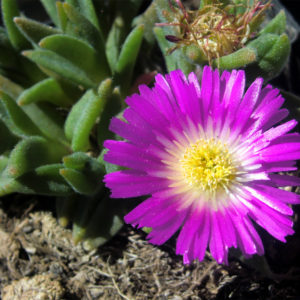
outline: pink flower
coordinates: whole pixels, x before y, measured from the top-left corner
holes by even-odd
[[[161,245],[179,230],[176,253],[183,255],[184,263],[190,263],[193,259],[203,260],[207,246],[218,263],[227,263],[228,251],[230,247],[240,248],[246,257],[264,253],[263,244],[252,223],[257,223],[278,240],[285,242],[286,235],[293,234],[291,215],[293,211],[289,204],[299,203],[300,195],[278,188],[285,186],[300,186],[300,178],[287,175],[280,175],[276,172],[296,170],[295,161],[300,158],[300,135],[296,133],[287,133],[297,125],[295,120],[276,125],[288,115],[288,110],[281,108],[284,100],[269,84],[262,89],[263,79],[257,78],[245,92],[245,75],[243,71],[224,72],[220,77],[218,70],[213,71],[208,67],[204,67],[201,88],[194,73],[189,74],[188,80],[180,70],[174,71],[165,76],[157,75],[154,87],[151,89],[144,85],[139,87],[140,95],[135,94],[125,99],[128,106],[123,115],[125,122],[113,117],[109,128],[126,140],[122,141],[106,140],[105,145],[109,150],[105,157],[106,161],[126,168],[127,169],[105,175],[105,182],[112,192],[112,197],[120,198],[150,195],[147,199],[125,216],[125,221],[135,226],[153,228],[148,237],[151,243]]]

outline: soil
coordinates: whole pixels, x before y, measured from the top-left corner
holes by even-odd
[[[296,206],[295,221],[295,234],[287,239],[287,244],[278,242],[264,232],[259,232],[263,237],[267,256],[242,261],[237,254],[231,255],[228,266],[218,265],[207,252],[204,262],[195,262],[190,265],[183,265],[181,256],[175,256],[175,239],[170,240],[162,247],[153,246],[146,241],[144,232],[126,226],[108,243],[96,251],[86,252],[81,244],[73,245],[71,230],[63,228],[57,224],[55,217],[51,211],[45,212],[45,208],[52,199],[28,199],[24,200],[24,196],[11,196],[0,201],[0,285],[3,300],[36,299],[137,299],[169,299],[173,300],[194,299],[300,299],[300,261],[299,257],[300,245],[300,210]]]

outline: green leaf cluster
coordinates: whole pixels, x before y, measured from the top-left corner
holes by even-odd
[[[0,135],[1,139],[0,152],[0,196],[15,193],[56,196],[58,218],[62,225],[73,224],[73,233],[75,241],[85,240],[86,247],[90,249],[102,244],[116,233],[123,224],[122,219],[126,207],[123,201],[112,200],[102,182],[106,170],[102,157],[104,140],[113,136],[108,129],[110,119],[124,108],[124,97],[127,96],[134,80],[134,69],[139,55],[144,33],[144,24],[131,27],[132,19],[136,16],[142,0],[120,1],[64,0],[66,1],[40,0],[51,20],[48,25],[29,18],[20,13],[17,0],[1,0],[1,10],[4,27],[0,27]]]

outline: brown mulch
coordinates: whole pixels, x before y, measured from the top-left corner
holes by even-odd
[[[28,299],[166,299],[176,300],[187,299],[300,299],[300,291],[298,282],[300,278],[299,261],[300,242],[297,234],[288,239],[288,244],[279,244],[271,238],[267,239],[266,249],[270,254],[268,260],[246,260],[242,263],[237,257],[231,258],[229,266],[218,265],[207,252],[204,262],[195,262],[189,266],[183,265],[182,258],[174,253],[175,240],[171,240],[162,247],[156,247],[146,242],[144,233],[126,226],[108,243],[96,251],[86,252],[81,244],[74,245],[70,230],[60,227],[51,213],[38,210],[38,201],[29,200],[25,204],[20,199],[11,201],[6,199],[0,201],[0,285],[3,300]]]

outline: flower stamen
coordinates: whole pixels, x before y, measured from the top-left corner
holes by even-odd
[[[208,140],[200,139],[195,143],[186,148],[184,153],[179,161],[184,181],[189,185],[193,187],[198,188],[204,191],[215,192],[219,189],[225,190],[232,182],[236,177],[237,173],[237,169],[230,153],[226,145],[212,138]]]

